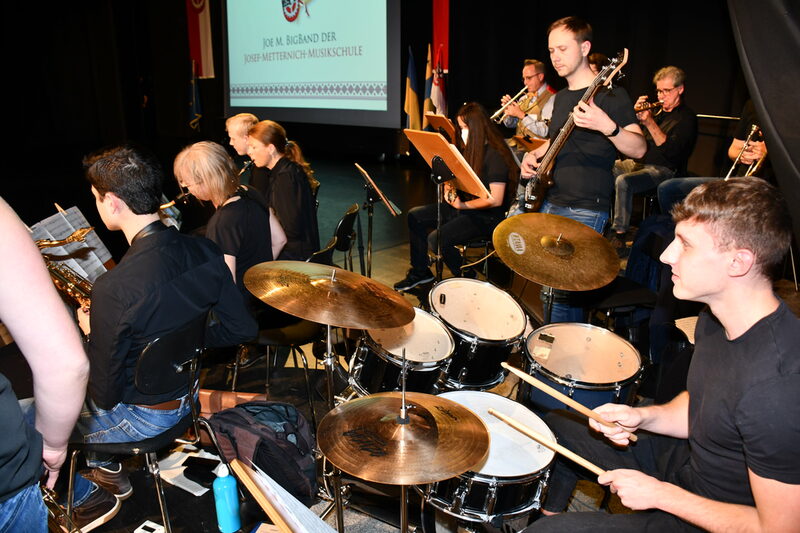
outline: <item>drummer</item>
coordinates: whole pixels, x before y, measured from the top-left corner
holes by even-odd
[[[699,186],[673,210],[676,237],[660,258],[672,268],[675,297],[708,304],[697,324],[695,349],[685,390],[665,405],[638,407],[608,403],[594,410],[622,427],[608,427],[589,421],[593,430],[600,431],[616,446],[610,446],[586,432],[583,422],[554,411],[545,419],[562,445],[606,470],[596,481],[609,487],[627,508],[648,513],[619,514],[595,513],[566,513],[537,520],[526,532],[609,530],[620,531],[796,531],[800,522],[800,321],[773,292],[772,279],[791,243],[791,223],[786,205],[776,189],[759,178],[735,178],[728,181],[716,180]],[[558,458],[542,514],[553,515],[564,510],[578,478],[589,475]],[[626,447],[633,432],[639,437],[636,445]]]

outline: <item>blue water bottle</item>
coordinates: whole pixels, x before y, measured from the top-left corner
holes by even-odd
[[[213,489],[219,530],[223,533],[232,533],[240,529],[239,501],[236,481],[234,477],[230,475],[227,465],[222,464],[218,469],[217,477],[213,483]]]

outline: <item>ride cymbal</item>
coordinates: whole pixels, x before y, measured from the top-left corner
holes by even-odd
[[[493,245],[500,259],[516,273],[534,282],[557,289],[571,291],[587,291],[605,286],[617,276],[620,266],[619,258],[611,245],[603,236],[584,224],[562,216],[542,213],[525,213],[507,218],[496,227],[493,234]]]
[[[384,285],[364,276],[335,267],[298,261],[272,261],[256,265],[247,270],[244,276],[244,284],[251,293],[265,303],[287,313],[310,321],[333,326],[360,329],[400,327],[412,321],[416,313],[410,303],[399,293]]]
[[[339,469],[361,479],[373,482],[398,485],[426,484],[454,477],[479,465],[488,454],[489,442],[488,430],[482,420],[467,408],[443,397],[411,392],[406,393],[408,422],[402,425],[398,420],[402,401],[400,392],[387,392],[356,399],[340,405],[328,413],[321,422],[317,434],[320,451]]]

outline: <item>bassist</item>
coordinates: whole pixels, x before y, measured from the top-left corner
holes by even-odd
[[[552,178],[554,183],[545,196],[541,212],[565,216],[585,224],[602,233],[609,216],[614,186],[612,170],[618,151],[626,156],[634,158],[642,157],[646,150],[646,143],[633,110],[633,104],[625,90],[619,87],[611,89],[603,87],[587,102],[579,101],[595,78],[587,60],[591,49],[592,30],[590,25],[577,17],[566,17],[556,21],[548,28],[548,45],[551,61],[558,75],[566,79],[569,86],[557,93],[550,128],[550,141],[534,151],[525,155],[521,168],[523,178],[535,175],[539,162],[572,112],[575,127],[555,157]],[[558,303],[552,307],[552,322],[571,321],[584,322],[581,307],[571,308]]]

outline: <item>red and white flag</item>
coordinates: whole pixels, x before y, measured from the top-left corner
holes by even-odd
[[[186,0],[186,6],[190,56],[195,66],[195,73],[197,78],[215,78],[214,70],[212,40],[210,17],[210,0]]]

